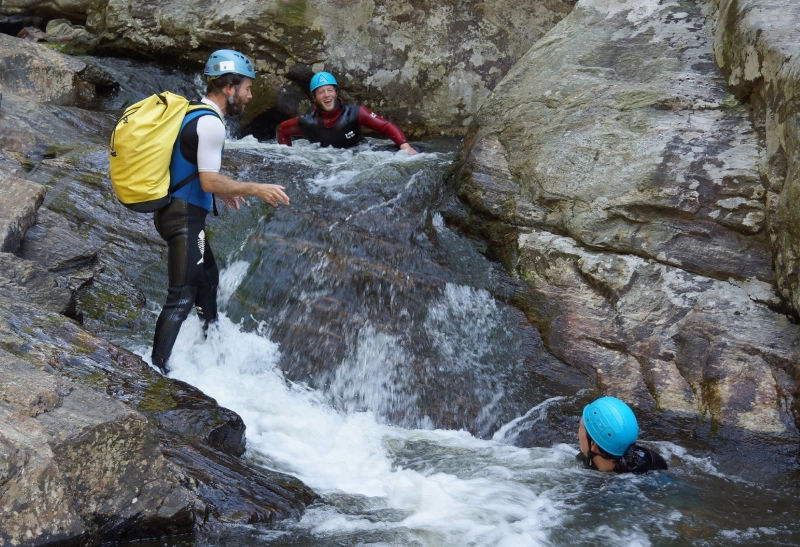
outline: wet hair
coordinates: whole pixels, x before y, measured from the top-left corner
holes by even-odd
[[[227,73],[215,78],[208,79],[207,84],[207,94],[216,93],[222,93],[222,90],[228,85],[238,86],[243,81],[245,77],[239,74],[233,73]]]

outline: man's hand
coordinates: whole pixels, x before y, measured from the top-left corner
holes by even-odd
[[[220,198],[225,204],[228,208],[232,208],[238,211],[240,209],[239,200],[242,204],[246,204],[245,198],[240,196],[229,198]]]
[[[285,187],[271,184],[258,184],[258,191],[256,195],[274,207],[278,207],[279,202],[288,206],[290,203],[289,197],[284,193]]]
[[[418,153],[409,143],[405,143],[401,145],[400,146],[400,150],[405,150],[408,154],[409,155],[414,155]]]

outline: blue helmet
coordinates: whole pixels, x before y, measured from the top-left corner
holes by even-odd
[[[337,82],[333,75],[328,72],[320,72],[313,75],[310,84],[310,93],[313,93],[318,88],[327,85],[339,86]]]
[[[233,73],[255,79],[255,73],[253,65],[247,57],[238,51],[227,49],[218,50],[211,54],[205,66],[204,75],[208,77],[217,77],[229,73]]]
[[[585,407],[582,415],[585,429],[593,441],[606,452],[614,456],[623,456],[627,450],[637,440],[639,429],[637,419],[629,406],[619,399],[612,397],[603,397],[596,400]]]

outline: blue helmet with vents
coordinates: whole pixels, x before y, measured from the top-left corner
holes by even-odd
[[[589,404],[584,408],[582,416],[586,432],[601,449],[614,456],[623,456],[631,445],[635,443],[638,436],[639,429],[637,420],[631,408],[625,402],[613,397],[602,397]]]
[[[218,50],[211,54],[205,66],[204,75],[208,77],[216,77],[231,73],[237,74],[254,79],[256,77],[253,65],[247,56],[237,51],[228,49]]]
[[[313,75],[311,80],[310,87],[310,93],[313,94],[316,89],[323,86],[328,85],[339,86],[335,78],[331,73],[327,72],[320,72]]]

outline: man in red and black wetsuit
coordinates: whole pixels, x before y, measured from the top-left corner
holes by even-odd
[[[325,147],[346,148],[356,146],[363,138],[361,126],[379,132],[392,140],[403,150],[412,155],[418,153],[411,147],[402,131],[395,125],[379,117],[364,106],[343,105],[338,96],[338,83],[330,73],[321,72],[314,75],[311,81],[310,90],[315,109],[312,113],[287,120],[280,124],[277,133],[278,143],[292,146],[292,137],[301,137]]]

